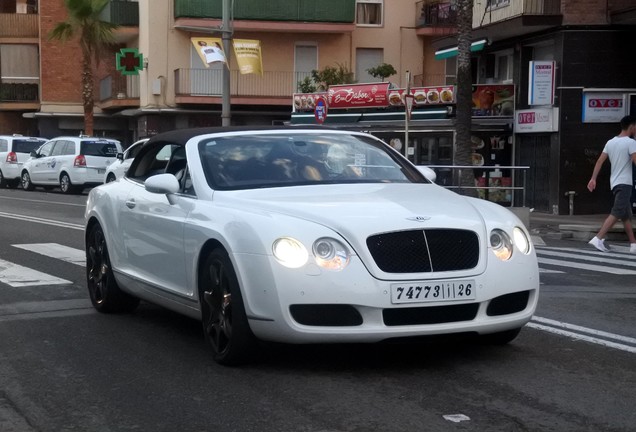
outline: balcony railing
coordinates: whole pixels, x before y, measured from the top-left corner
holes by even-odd
[[[298,83],[311,74],[304,72],[264,72],[263,75],[251,74],[242,75],[237,71],[231,71],[231,96],[267,97],[291,97],[293,93],[298,91]],[[175,92],[177,96],[222,96],[222,69],[189,69],[183,68],[175,70]]]
[[[233,14],[234,20],[287,21],[342,23],[354,23],[356,0],[270,0],[266,1],[260,0],[235,0]],[[222,19],[222,0],[174,0],[174,12],[175,18],[205,18]]]
[[[139,27],[139,3],[135,1],[121,0],[111,0],[102,13],[102,20],[122,26],[128,26]]]
[[[39,84],[15,83],[2,83],[0,86],[0,102],[37,102],[39,99]]]
[[[130,75],[124,76],[118,73],[115,74],[110,75],[100,80],[100,101],[102,102],[107,100],[120,99],[138,99],[140,96],[140,92],[139,75]]]
[[[39,35],[38,22],[39,16],[36,14],[16,14],[0,13],[0,37],[33,37],[37,38]]]
[[[561,9],[561,0],[515,0],[507,2],[501,2],[492,7],[483,2],[479,2],[475,3],[473,14],[473,28],[477,28],[486,25],[507,20],[513,18],[523,16],[558,16],[562,14]]]
[[[457,7],[455,1],[427,0],[421,0],[416,3],[416,27],[455,27],[457,23]]]

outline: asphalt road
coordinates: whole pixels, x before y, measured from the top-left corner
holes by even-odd
[[[215,365],[205,344],[199,323],[146,303],[132,315],[104,315],[93,311],[86,291],[84,267],[71,259],[66,261],[37,252],[33,244],[56,244],[83,251],[83,214],[86,195],[66,196],[52,192],[1,189],[0,202],[0,268],[18,264],[60,278],[66,282],[16,287],[0,282],[0,432],[27,431],[281,431],[342,432],[388,431],[636,431],[636,289],[629,256],[616,252],[615,263],[608,263],[580,242],[549,242],[539,256],[566,264],[542,264],[542,293],[537,316],[511,345],[491,348],[466,341],[431,341],[415,344],[304,346],[266,345],[254,364],[236,369]],[[618,274],[590,269],[589,265],[617,269]],[[554,253],[577,256],[565,258]]]

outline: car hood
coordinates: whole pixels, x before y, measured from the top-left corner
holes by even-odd
[[[475,231],[481,236],[485,231],[482,217],[469,200],[455,193],[433,184],[392,184],[381,184],[321,185],[237,191],[225,196],[232,202],[231,206],[251,207],[254,211],[279,213],[315,222],[331,228],[349,240],[359,238],[366,239],[369,235],[390,231],[441,227],[467,229]],[[215,193],[215,200],[219,198],[218,204],[226,200]]]

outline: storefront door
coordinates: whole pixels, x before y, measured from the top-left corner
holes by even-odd
[[[525,203],[527,207],[533,208],[539,212],[550,212],[549,192],[550,172],[550,135],[528,134],[517,134],[518,147],[518,165],[530,167],[527,172],[526,176],[525,195]]]

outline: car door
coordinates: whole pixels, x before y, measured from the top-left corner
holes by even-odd
[[[30,173],[31,181],[35,184],[39,184],[43,183],[46,177],[47,169],[47,164],[50,164],[50,156],[53,148],[57,141],[50,141],[41,146],[37,153],[37,157],[32,161],[30,168]]]
[[[148,289],[156,289],[182,296],[188,295],[190,291],[187,286],[184,240],[184,225],[192,204],[192,198],[172,195],[172,205],[166,195],[148,192],[144,186],[144,179],[151,175],[164,171],[168,161],[165,161],[166,146],[158,146],[152,151],[139,156],[153,161],[146,163],[140,160],[137,166],[142,165],[146,167],[143,172],[137,171],[130,178],[134,184],[125,199],[124,207],[120,209],[122,235],[128,267],[137,279],[146,283]]]
[[[58,140],[53,147],[51,153],[43,167],[43,176],[42,181],[43,183],[56,184],[59,182],[59,176],[62,166],[64,165],[65,159],[69,159],[68,154],[73,152],[74,144],[72,141],[64,140]]]

